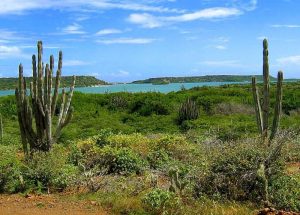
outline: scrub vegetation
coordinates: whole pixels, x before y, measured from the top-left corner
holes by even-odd
[[[283,82],[283,73],[279,72],[275,82],[270,81],[268,61],[268,45],[265,39],[264,50],[263,83],[256,83],[255,76],[250,84],[225,85],[218,87],[201,87],[165,94],[153,92],[143,93],[129,93],[85,94],[73,91],[74,81],[69,93],[58,94],[55,87],[52,93],[53,60],[43,71],[37,62],[37,72],[33,72],[33,82],[26,95],[26,86],[20,69],[19,86],[15,96],[0,97],[1,129],[0,160],[0,192],[8,194],[20,193],[40,195],[50,193],[73,193],[68,197],[76,201],[88,200],[100,205],[110,214],[258,214],[259,209],[265,208],[266,215],[268,210],[278,210],[300,212],[300,87],[298,82]],[[60,70],[58,65],[57,79],[59,83]],[[39,43],[39,56],[41,52],[41,43]]]

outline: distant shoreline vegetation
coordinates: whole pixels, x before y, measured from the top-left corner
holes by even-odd
[[[92,76],[76,76],[76,87],[89,87],[103,85],[110,85],[110,84],[102,80],[100,80]],[[18,81],[18,78],[0,78],[0,90],[8,90],[15,89],[16,86]],[[72,76],[62,76],[61,81],[61,86],[62,88],[69,87],[72,81]],[[28,84],[32,81],[32,77],[25,77],[25,78],[27,85],[28,86],[30,85]]]
[[[132,84],[148,84],[150,83],[156,85],[174,83],[188,83],[209,82],[250,82],[253,76],[249,75],[245,76],[233,75],[208,75],[206,76],[201,76],[181,77],[165,77],[151,78],[143,80],[133,81]],[[257,75],[255,76],[259,82],[263,80],[263,76],[261,75]],[[287,79],[284,81],[298,81],[298,79]],[[270,76],[270,81],[276,81],[276,78]]]

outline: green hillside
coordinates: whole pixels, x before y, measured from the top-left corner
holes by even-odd
[[[206,82],[240,82],[251,81],[252,76],[248,75],[249,76],[229,75],[208,75],[206,76],[201,76],[181,77],[167,77],[151,78],[144,80],[140,80],[132,82],[133,83],[137,84],[148,83],[156,84],[161,83],[187,83]],[[258,76],[254,76],[256,77],[258,81],[262,81],[262,77],[263,76],[259,75]],[[276,80],[273,76],[270,77],[271,81],[275,81]]]
[[[92,76],[76,76],[76,87],[85,87],[99,85],[108,85],[108,83],[102,80],[100,80]],[[4,90],[15,89],[18,79],[16,78],[0,78],[0,90]],[[63,76],[61,82],[61,87],[69,87],[71,84],[72,80],[72,76]],[[32,81],[32,77],[25,77],[26,81],[28,84]]]

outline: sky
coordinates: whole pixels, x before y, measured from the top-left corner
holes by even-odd
[[[47,63],[51,53],[57,59],[59,50],[63,50],[63,75],[91,75],[109,82],[128,82],[153,77],[218,75],[222,74],[247,75],[262,74],[262,38],[267,38],[269,42],[270,65],[271,75],[276,76],[278,70],[283,70],[285,78],[300,78],[300,12],[300,0],[0,0],[0,77],[17,77],[19,63],[23,63],[25,75],[31,76],[31,56],[37,52],[36,47],[37,40],[42,40],[44,47],[44,62]]]

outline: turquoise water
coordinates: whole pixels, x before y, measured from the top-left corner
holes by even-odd
[[[235,82],[201,82],[199,83],[172,83],[167,85],[163,85],[141,84],[120,84],[103,86],[91,87],[87,87],[75,88],[75,91],[77,91],[85,93],[103,93],[124,92],[159,92],[166,93],[174,91],[179,91],[183,85],[186,89],[189,89],[198,86],[218,86],[228,84],[238,84]],[[0,96],[10,95],[14,95],[14,90],[2,90],[4,91],[0,91]]]

